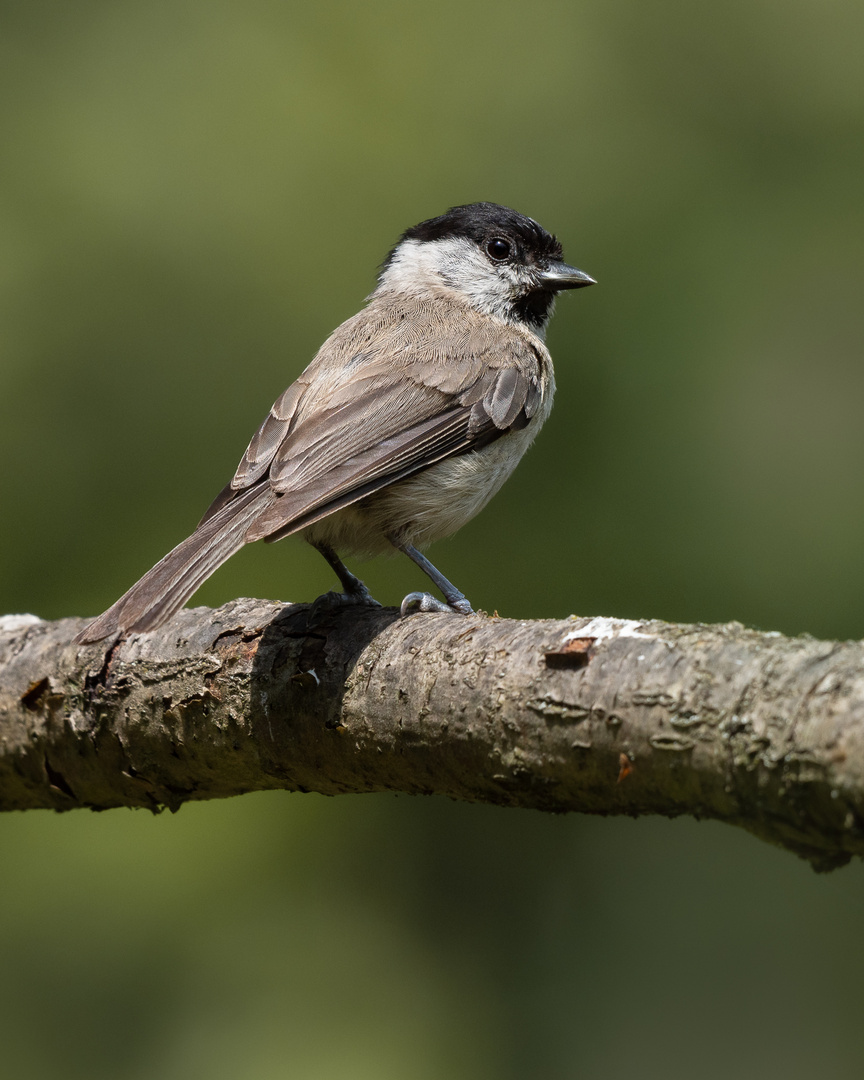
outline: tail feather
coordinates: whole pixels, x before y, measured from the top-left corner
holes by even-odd
[[[257,485],[243,492],[202,524],[149,571],[111,607],[82,630],[74,639],[76,643],[85,644],[112,637],[155,629],[169,619],[216,569],[247,542],[245,534],[253,520],[260,514],[272,497],[269,485]]]

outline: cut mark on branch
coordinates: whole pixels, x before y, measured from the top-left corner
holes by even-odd
[[[591,659],[591,649],[596,641],[596,637],[575,637],[568,640],[560,650],[547,652],[544,655],[546,666],[555,670],[568,669],[572,670],[586,667]]]

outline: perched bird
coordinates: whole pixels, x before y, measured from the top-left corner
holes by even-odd
[[[467,599],[417,550],[456,531],[487,503],[513,470],[550,412],[554,389],[553,367],[543,339],[558,291],[592,285],[594,279],[563,261],[561,243],[533,220],[496,203],[477,203],[453,208],[406,231],[385,260],[367,306],[336,329],[301,376],[281,395],[252,439],[230,483],[218,495],[195,530],[76,638],[80,644],[153,629],[167,620],[221,564],[246,543],[301,533],[329,562],[349,598],[374,603],[362,583],[344,565],[336,552],[371,555],[399,549],[411,558],[443,593],[445,604],[428,593],[409,593],[401,611],[473,611]]]

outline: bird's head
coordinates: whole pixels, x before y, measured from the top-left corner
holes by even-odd
[[[513,323],[525,324],[542,336],[551,315],[558,292],[594,284],[592,277],[563,261],[561,242],[532,219],[498,204],[484,202],[454,207],[443,214],[406,230],[381,267],[378,291],[407,292],[416,295],[453,291],[479,311]]]

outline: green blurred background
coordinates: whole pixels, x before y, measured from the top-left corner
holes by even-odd
[[[95,615],[187,532],[229,475],[259,419],[337,323],[357,310],[385,253],[402,229],[453,204],[487,198],[520,208],[560,235],[568,258],[599,279],[599,287],[563,298],[549,336],[560,387],[553,418],[520,470],[485,513],[432,556],[478,606],[516,617],[598,614],[700,621],[737,619],[763,628],[837,638],[864,636],[864,304],[864,8],[859,0],[619,0],[326,4],[240,0],[0,0],[0,570],[0,612]],[[859,1078],[864,1070],[864,873],[859,863],[827,877],[745,835],[709,823],[562,818],[388,795],[335,800],[273,792],[154,816],[130,812],[8,815],[0,824],[0,1036],[4,1075],[17,1078],[411,1080]],[[242,551],[199,592],[198,601],[215,605],[240,594],[308,600],[334,584],[323,559],[294,542]],[[362,568],[373,593],[389,604],[423,583],[407,560],[379,561]]]

